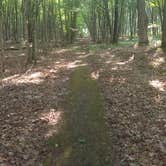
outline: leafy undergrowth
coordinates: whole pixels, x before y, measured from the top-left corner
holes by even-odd
[[[60,145],[64,143],[64,147],[70,145],[73,140],[70,136],[72,132],[77,126],[76,123],[74,127],[70,123],[70,117],[80,118],[80,115],[70,114],[70,110],[66,106],[66,98],[71,92],[73,88],[74,94],[78,91],[73,87],[69,89],[71,74],[74,70],[78,75],[77,68],[81,66],[89,66],[92,79],[96,79],[100,86],[104,100],[105,117],[109,127],[111,144],[113,147],[111,153],[113,160],[113,165],[148,166],[146,165],[163,166],[166,162],[166,111],[166,78],[166,66],[164,53],[159,49],[123,47],[103,47],[98,51],[91,51],[91,47],[85,43],[71,48],[53,49],[48,56],[42,56],[38,61],[37,66],[26,69],[24,65],[25,57],[25,52],[9,52],[6,58],[6,70],[0,82],[0,165],[23,165],[27,166],[32,165],[41,165],[47,156],[53,152],[52,148],[54,149],[55,159],[63,157],[64,150]],[[65,130],[71,128],[68,133],[65,132],[65,138],[68,134],[69,139],[65,144],[61,138],[64,134],[59,127],[65,123],[69,124]],[[80,146],[85,146],[88,142],[85,137],[81,135],[80,137],[76,137],[78,144],[76,144],[76,150]],[[73,99],[69,98],[67,102],[74,102],[80,100],[76,95],[73,95]],[[50,143],[51,138],[57,136],[59,142],[55,140]],[[65,155],[68,155],[72,152],[70,146]],[[105,160],[107,161],[108,155],[103,156],[103,165]],[[93,134],[103,128],[99,128],[98,130],[94,128]],[[86,124],[84,117],[80,123]],[[80,80],[84,82],[83,78],[79,78],[76,82]],[[50,144],[55,144],[51,149]],[[68,114],[69,119],[64,117]],[[87,159],[90,157],[87,153]]]

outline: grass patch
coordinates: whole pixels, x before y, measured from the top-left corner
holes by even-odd
[[[111,166],[111,146],[109,132],[105,122],[104,115],[103,102],[98,85],[96,81],[91,79],[90,76],[89,69],[86,67],[78,69],[74,72],[70,81],[69,88],[70,92],[67,98],[67,109],[63,120],[63,124],[57,136],[52,137],[49,141],[50,146],[53,150],[51,157],[49,155],[45,163],[46,166],[52,165],[61,166],[107,166]]]

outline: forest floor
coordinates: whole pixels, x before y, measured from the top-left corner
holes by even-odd
[[[78,165],[79,161],[73,159],[81,157],[85,162],[81,164],[85,166],[94,165],[108,165],[110,157],[114,166],[165,166],[166,159],[166,71],[165,54],[158,48],[125,46],[127,45],[115,46],[95,45],[82,42],[81,44],[75,45],[68,47],[50,50],[47,56],[41,56],[38,60],[36,66],[25,67],[25,50],[14,50],[6,51],[5,64],[6,69],[4,74],[0,76],[0,166],[5,166],[22,165],[26,166],[43,165],[70,165],[74,166],[73,161]],[[110,154],[104,151],[110,147]],[[98,152],[101,158],[94,158]],[[104,158],[100,153],[103,152]],[[94,113],[90,112],[94,109]]]

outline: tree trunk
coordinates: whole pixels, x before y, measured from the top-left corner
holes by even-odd
[[[105,18],[106,16],[106,20],[107,24],[106,22],[108,30],[108,34],[107,41],[110,42],[111,42],[112,29],[111,24],[109,12],[108,1],[109,0],[104,0],[105,16],[106,14]]]
[[[137,0],[138,17],[138,31],[139,45],[148,45],[149,42],[148,37],[148,19],[147,14],[145,8],[145,0]]]
[[[25,6],[26,6],[26,16],[27,28],[26,26],[27,30],[28,36],[27,42],[28,40],[28,54],[27,63],[36,63],[35,52],[35,48],[36,50],[35,45],[36,47],[35,42],[35,34],[36,26],[35,28],[36,24],[36,3],[31,1],[25,1],[27,2]]]
[[[4,64],[4,45],[3,30],[3,16],[2,12],[3,14],[2,7],[2,1],[0,4],[0,72],[3,73],[5,69]]]
[[[119,1],[117,0],[115,0],[115,9],[114,22],[114,27],[113,38],[113,42],[115,45],[118,41],[118,28],[119,14],[119,9],[118,4],[119,6]]]
[[[162,32],[162,46],[165,50],[166,46],[166,0],[164,2],[164,8],[163,13],[164,11],[163,16]]]

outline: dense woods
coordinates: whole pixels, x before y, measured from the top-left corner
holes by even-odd
[[[48,42],[51,42],[55,46],[67,43],[73,43],[76,37],[90,36],[94,42],[100,42],[117,43],[119,38],[125,38],[132,39],[138,36],[140,44],[148,44],[148,37],[157,37],[162,38],[162,46],[165,45],[165,1],[161,0],[156,1],[152,0],[129,0],[125,1],[121,0],[87,0],[83,1],[75,0],[34,0],[36,1],[28,0],[2,0],[0,5],[1,19],[1,39],[1,48],[3,48],[3,42],[19,42],[26,43],[29,48],[28,61],[35,61],[35,54],[36,48],[48,48]],[[163,29],[163,37],[161,37],[161,32]]]

